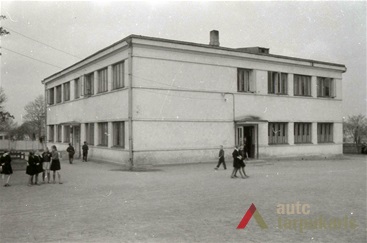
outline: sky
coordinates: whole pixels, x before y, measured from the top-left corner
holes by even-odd
[[[40,82],[45,78],[113,43],[131,34],[141,35],[208,44],[210,31],[214,29],[220,31],[220,46],[233,48],[259,46],[270,48],[270,53],[342,64],[347,65],[347,72],[343,74],[343,116],[361,114],[366,115],[366,95],[367,91],[366,78],[366,2],[327,2],[323,1],[303,2],[265,2],[245,1],[223,2],[219,1],[173,2],[156,1],[150,2],[108,2],[104,1],[84,2],[67,1],[63,2],[50,1],[36,2],[0,1],[1,15],[6,15],[8,19],[1,21],[1,25],[9,30],[11,34],[1,38],[1,48],[0,64],[1,69],[0,86],[4,88],[8,99],[5,108],[15,116],[15,121],[21,124],[25,105],[44,92],[44,87]]]

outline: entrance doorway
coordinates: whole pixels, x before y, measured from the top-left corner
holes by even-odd
[[[256,158],[258,157],[257,148],[257,125],[237,125],[236,130],[236,144],[241,145],[245,145],[248,152],[249,159],[250,158]]]
[[[75,150],[75,155],[76,158],[80,158],[81,154],[80,143],[80,126],[73,126],[72,129],[72,144]]]

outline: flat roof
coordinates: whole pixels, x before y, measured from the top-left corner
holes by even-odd
[[[340,64],[320,61],[308,59],[286,56],[271,54],[257,53],[249,52],[242,49],[249,47],[237,48],[231,48],[227,47],[215,46],[207,44],[203,44],[191,42],[175,40],[162,38],[145,36],[141,35],[132,34],[104,48],[85,58],[64,69],[45,78],[42,83],[48,79],[58,75],[63,72],[89,59],[90,58],[95,56],[104,51],[124,42],[127,42],[135,38],[136,39],[148,40],[162,42],[177,44],[183,45],[187,45],[197,47],[207,48],[227,51],[240,53],[244,53],[252,55],[267,56],[277,58],[287,59],[291,60],[304,61],[312,63],[315,63],[327,65],[346,68],[345,64]]]

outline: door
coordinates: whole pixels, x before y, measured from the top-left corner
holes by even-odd
[[[251,158],[254,158],[255,156],[255,152],[254,135],[254,126],[245,126],[243,130],[244,132],[244,136],[243,134],[244,140],[245,145],[246,143],[246,148],[248,152],[248,156]]]
[[[72,143],[74,147],[75,151],[76,158],[80,158],[81,154],[80,149],[80,126],[73,126],[73,138]]]

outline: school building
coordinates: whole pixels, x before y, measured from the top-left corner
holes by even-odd
[[[235,144],[246,144],[251,158],[281,157],[342,154],[343,133],[342,128],[342,75],[346,70],[345,65],[271,54],[268,48],[259,47],[241,48],[228,48],[219,46],[219,31],[210,31],[210,44],[202,44],[136,35],[131,35],[109,46],[63,70],[48,77],[43,80],[47,102],[47,132],[48,146],[54,144],[61,150],[65,150],[69,141],[75,146],[78,154],[84,141],[89,143],[89,157],[96,160],[116,162],[127,165],[146,165],[203,162],[216,161],[220,144],[225,148],[227,161],[231,161],[230,157]]]

